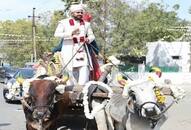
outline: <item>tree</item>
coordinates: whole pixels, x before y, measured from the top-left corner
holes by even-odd
[[[120,0],[111,0],[105,4],[107,4],[107,9],[105,9],[103,1],[100,1],[90,5],[91,10],[92,9],[94,21],[92,23],[97,37],[103,39],[98,39],[102,43],[106,42],[107,47],[107,53],[137,56],[144,56],[147,50],[146,43],[149,42],[156,41],[160,39],[164,39],[170,41],[174,40],[183,34],[179,32],[170,31],[169,28],[182,24],[178,20],[176,12],[172,11],[169,12],[165,11],[165,7],[161,4],[157,3],[153,3],[146,5],[148,6],[141,5],[133,7],[124,2]],[[107,34],[103,34],[105,27]],[[105,18],[104,16],[105,12],[107,14]]]
[[[21,19],[23,20],[12,21],[8,20],[0,23],[1,26],[0,33],[4,35],[0,35],[0,40],[4,41],[1,45],[1,51],[4,55],[4,59],[9,63],[16,66],[23,66],[25,62],[29,62],[30,61],[32,57],[30,56],[33,54],[32,31],[32,22],[25,19]],[[54,32],[59,20],[65,18],[64,12],[60,11],[55,11],[54,14],[53,14],[49,12],[45,12],[41,15],[41,19],[37,21],[36,22],[36,40],[37,58],[40,58],[44,52],[50,51],[52,47],[58,44],[59,39],[54,38]]]
[[[4,54],[4,58],[10,63],[19,66],[22,64],[21,61],[25,62],[26,61],[29,59],[30,59],[30,55],[32,52],[32,45],[30,44],[31,38],[31,28],[27,28],[32,25],[31,24],[31,23],[25,20],[17,20],[16,22],[10,21],[8,21],[2,22],[3,29],[2,27],[1,33],[3,34],[1,38],[2,40],[6,40],[5,41],[2,46],[2,49],[5,55]]]
[[[54,33],[57,26],[58,22],[59,21],[64,18],[67,16],[65,16],[63,11],[61,11],[57,10],[59,11],[54,11],[54,13],[53,14],[49,14],[49,12],[45,13],[44,12],[41,16],[41,20],[42,24],[37,26],[39,27],[39,28],[38,32],[37,32],[40,37],[44,37],[44,39],[48,40],[45,42],[40,42],[41,46],[38,46],[39,50],[38,48],[39,53],[37,54],[41,54],[37,57],[41,57],[41,56],[43,53],[51,50],[51,48],[57,45],[60,39],[54,37]],[[49,18],[47,21],[47,16],[49,16]],[[45,24],[46,23],[48,24]]]

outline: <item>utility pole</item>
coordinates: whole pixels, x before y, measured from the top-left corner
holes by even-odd
[[[37,61],[37,57],[36,44],[36,36],[35,38],[36,34],[36,31],[35,18],[41,18],[39,16],[35,16],[35,9],[37,8],[33,8],[33,15],[31,16],[27,16],[30,18],[32,17],[32,35],[33,49],[33,55],[34,59],[33,62],[36,62]]]

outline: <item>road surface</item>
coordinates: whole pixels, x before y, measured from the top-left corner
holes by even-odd
[[[3,97],[3,84],[0,84],[0,130],[25,130],[25,123],[23,111],[21,105],[17,103],[18,104],[10,104],[6,103]]]
[[[180,101],[179,102],[178,104],[174,104],[172,107],[172,108],[169,109],[168,114],[168,119],[162,127],[161,130],[191,130],[191,84],[186,84],[182,85],[182,87],[185,91],[186,89],[186,94],[185,98]]]

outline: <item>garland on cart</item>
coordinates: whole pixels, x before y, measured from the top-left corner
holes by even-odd
[[[90,112],[89,108],[88,95],[88,90],[89,88],[92,84],[97,85],[99,86],[97,87],[101,86],[108,90],[109,94],[108,92],[108,96],[110,99],[113,93],[112,89],[106,84],[102,82],[98,81],[90,81],[84,85],[86,86],[84,87],[82,92],[83,92],[84,95],[83,98],[84,111],[86,118],[91,119],[93,119],[96,113],[102,109],[104,108],[108,101],[109,100],[104,100],[101,104],[93,108],[94,109]]]

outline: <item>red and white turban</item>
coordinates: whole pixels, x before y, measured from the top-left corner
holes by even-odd
[[[75,5],[71,5],[70,8],[70,13],[74,12],[83,11],[84,11],[83,6],[80,4],[73,4]]]

